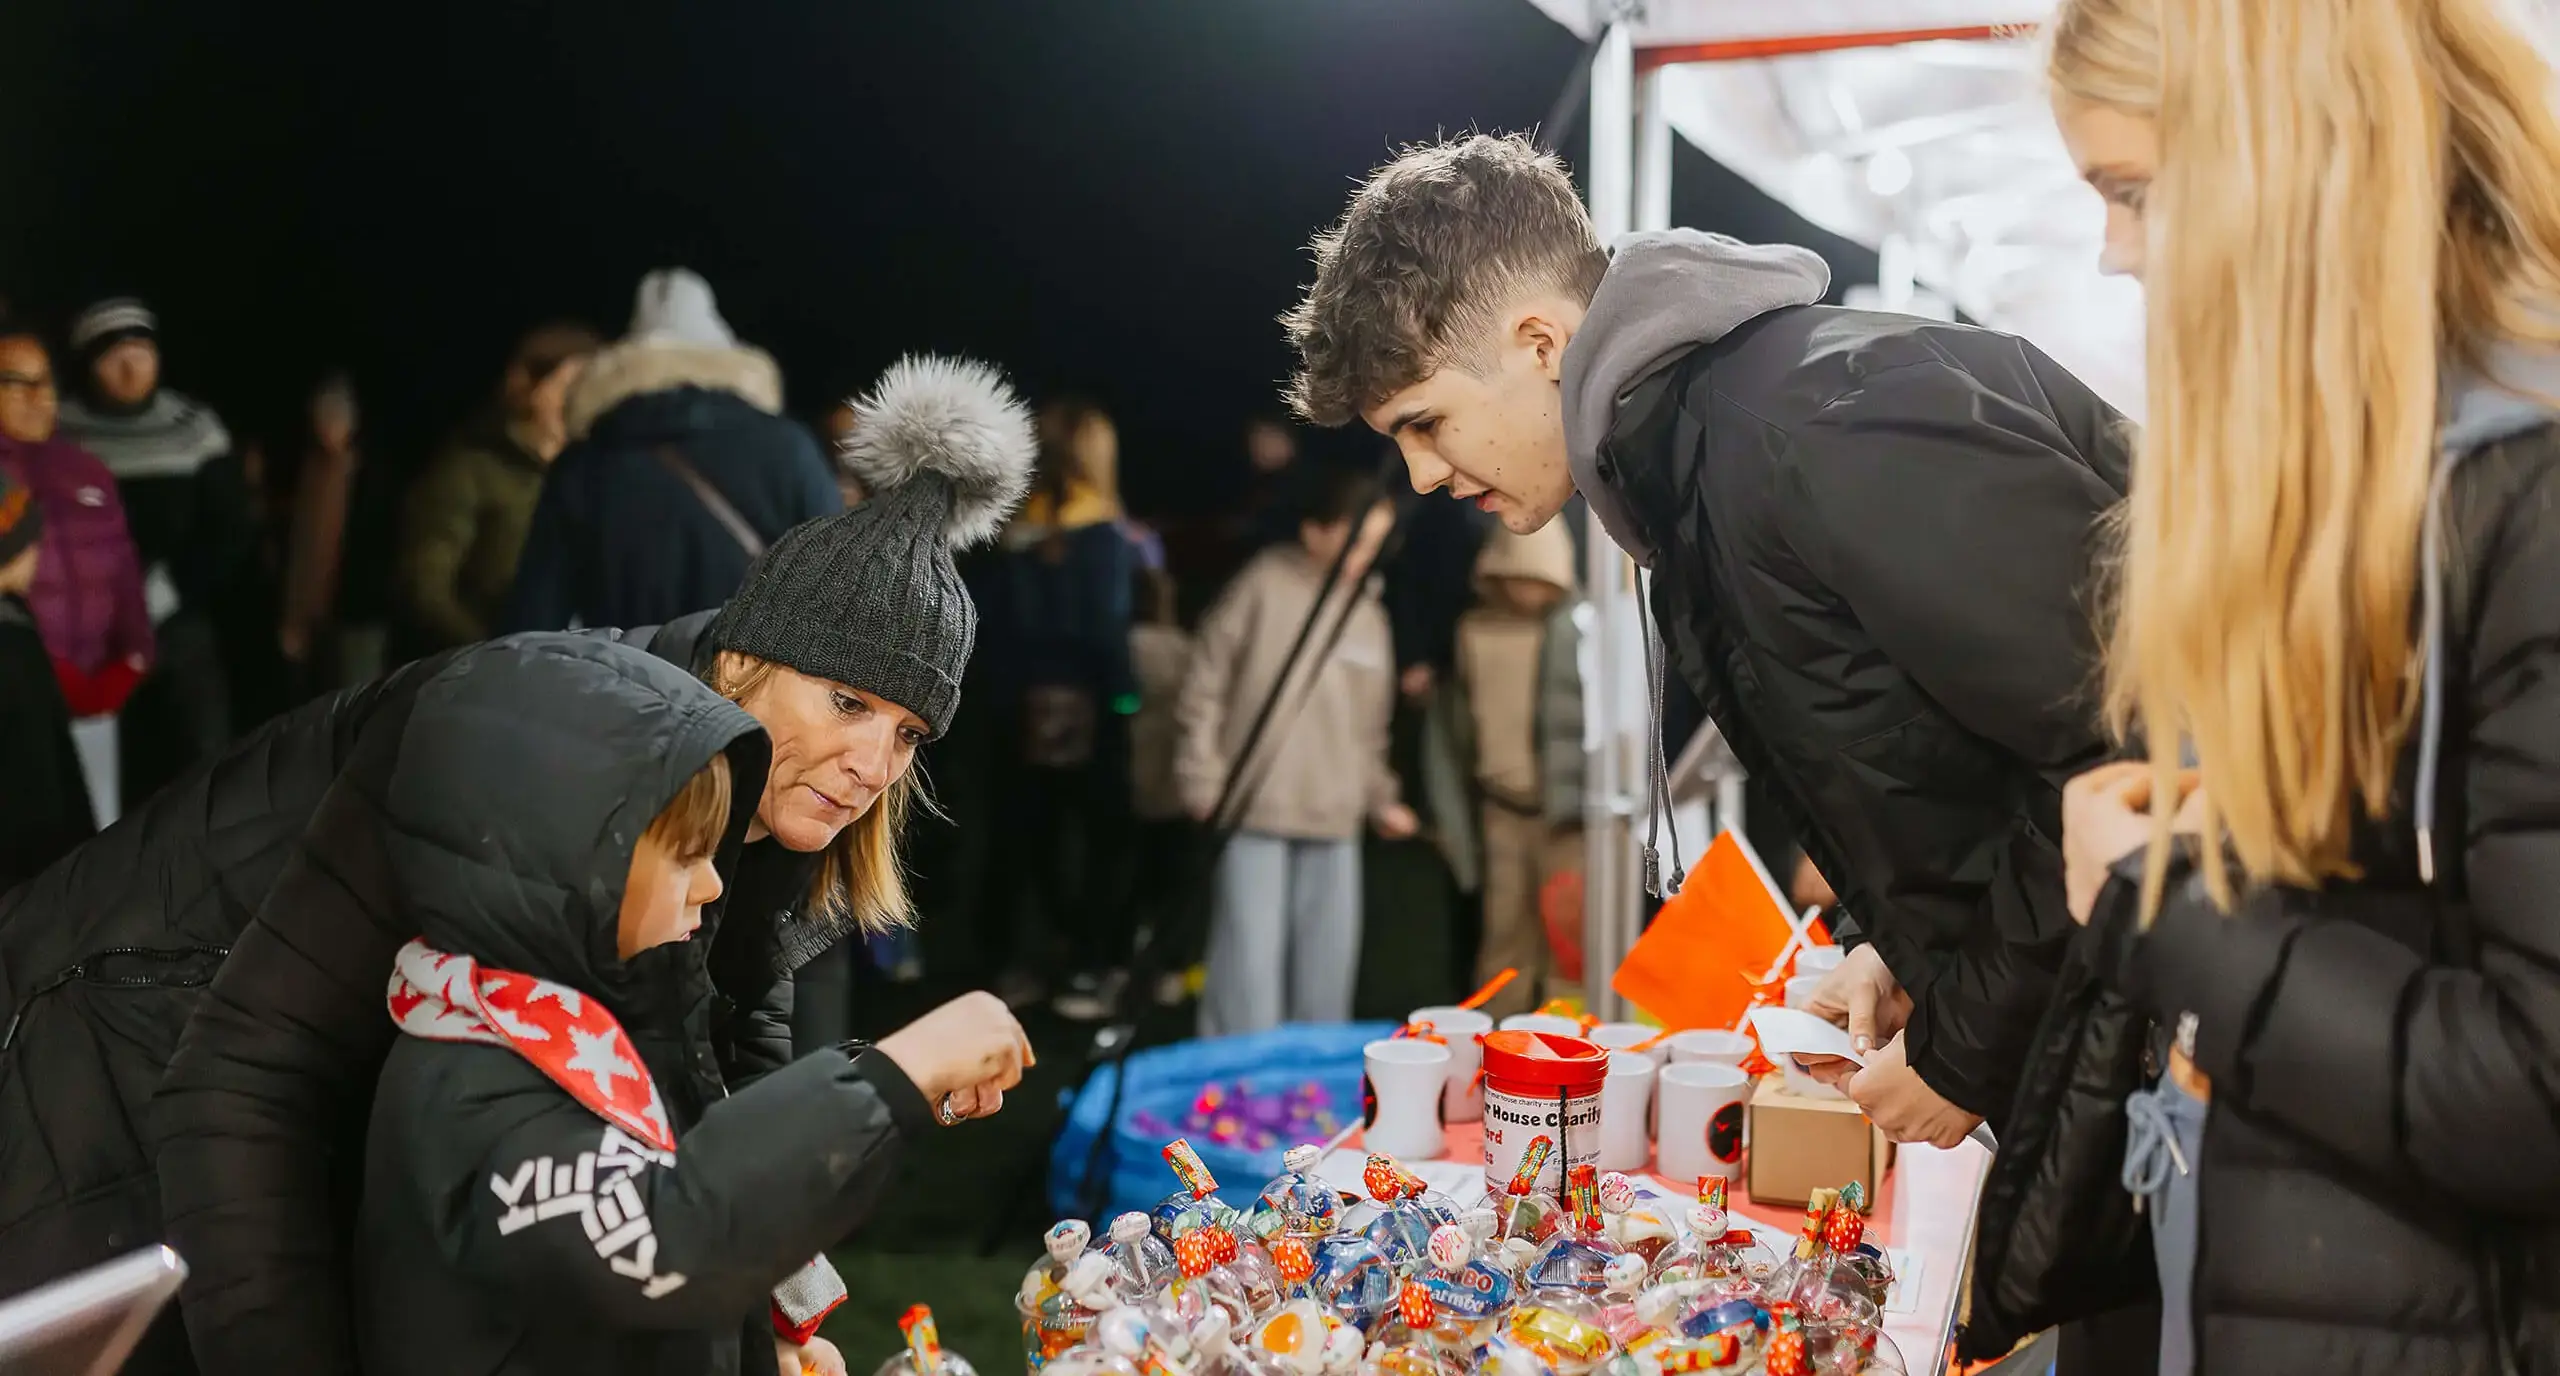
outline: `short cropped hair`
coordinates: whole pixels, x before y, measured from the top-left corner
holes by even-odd
[[[730,822],[732,792],[730,767],[726,755],[718,755],[691,777],[653,819],[645,833],[681,862],[692,863],[716,855]]]
[[[1595,292],[1608,261],[1564,163],[1518,135],[1482,135],[1408,148],[1375,172],[1355,194],[1341,221],[1314,239],[1315,279],[1301,302],[1281,318],[1300,360],[1285,397],[1297,414],[1318,425],[1339,426],[1449,364],[1479,365],[1500,312],[1528,292],[1554,289],[1586,303]]]

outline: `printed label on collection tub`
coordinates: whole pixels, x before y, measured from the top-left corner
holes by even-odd
[[[1569,1165],[1596,1163],[1600,1139],[1600,1095],[1596,1092],[1561,1100],[1556,1097],[1527,1098],[1502,1091],[1487,1085],[1483,1123],[1484,1176],[1489,1192],[1503,1193],[1522,1169],[1533,1140],[1544,1138],[1551,1148],[1537,1170],[1530,1191],[1550,1197],[1559,1196]]]

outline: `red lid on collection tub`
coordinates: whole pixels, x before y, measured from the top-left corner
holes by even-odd
[[[1547,1087],[1595,1086],[1606,1077],[1610,1053],[1593,1042],[1558,1034],[1518,1030],[1504,1030],[1483,1034],[1483,1069],[1488,1080]]]

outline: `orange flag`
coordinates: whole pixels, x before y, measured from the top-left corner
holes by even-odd
[[[1667,900],[1616,971],[1611,987],[1669,1029],[1736,1027],[1788,950],[1794,929],[1784,899],[1740,832],[1729,830],[1718,834],[1677,895]],[[1817,922],[1807,932],[1804,944],[1829,945],[1828,936]]]

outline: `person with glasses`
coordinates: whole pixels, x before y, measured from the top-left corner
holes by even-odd
[[[75,718],[116,714],[153,662],[155,647],[138,556],[114,479],[100,458],[57,434],[58,399],[51,359],[41,340],[27,332],[0,333],[0,471],[27,489],[44,518],[45,534],[28,598],[66,704]]]

